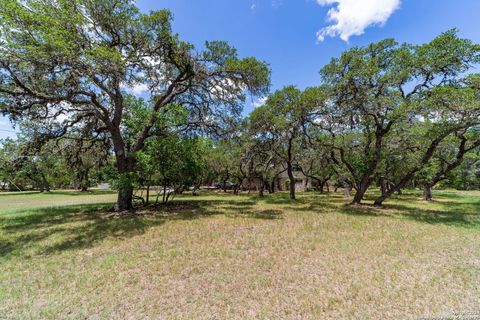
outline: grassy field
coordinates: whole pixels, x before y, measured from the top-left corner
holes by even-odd
[[[205,194],[199,197],[179,197],[173,205],[160,210],[156,215],[113,217],[104,214],[116,196],[110,193],[100,192],[85,194],[70,192],[56,192],[49,194],[0,195],[0,318],[72,319],[411,319],[480,312],[480,192],[451,192],[435,192],[437,201],[430,203],[420,201],[419,194],[411,193],[387,202],[387,209],[350,208],[340,194],[321,195],[310,193],[302,194],[297,201],[289,201],[286,194],[267,195],[263,200],[251,195]]]

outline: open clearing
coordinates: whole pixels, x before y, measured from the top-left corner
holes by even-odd
[[[207,193],[197,197],[182,196],[169,208],[155,216],[106,217],[97,213],[109,207],[116,196],[110,193],[55,192],[50,194],[0,195],[0,318],[89,319],[117,318],[124,319],[411,319],[480,311],[480,192],[446,192],[436,192],[436,202],[427,204],[419,200],[419,194],[410,193],[387,202],[387,209],[349,208],[340,194],[320,195],[312,193],[300,194],[298,201],[290,201],[287,194],[268,195],[263,199],[247,194],[236,196],[218,193]]]

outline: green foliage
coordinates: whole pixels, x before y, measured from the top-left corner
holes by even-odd
[[[463,77],[480,58],[480,47],[469,40],[458,37],[456,30],[450,30],[426,44],[418,46],[397,43],[390,38],[364,47],[355,47],[343,53],[340,58],[335,58],[321,70],[324,86],[330,94],[326,103],[320,105],[316,113],[319,130],[331,136],[323,144],[331,145],[336,162],[341,165],[358,191],[354,201],[358,202],[363,198],[363,194],[376,178],[388,178],[397,190],[405,186],[419,170],[429,162],[439,144],[445,139],[479,123],[480,111],[475,76]]]
[[[136,159],[138,164],[136,174],[136,180],[139,188],[143,188],[153,186],[161,186],[163,192],[169,194],[182,192],[184,190],[195,185],[201,181],[204,175],[206,168],[204,155],[205,156],[207,141],[200,138],[193,138],[180,136],[175,134],[172,134],[165,138],[149,140],[145,149],[141,152],[137,153]],[[164,203],[170,198],[164,196]]]
[[[197,51],[192,44],[183,41],[171,30],[172,14],[167,10],[153,11],[147,14],[141,13],[133,0],[64,0],[54,1],[32,0],[8,0],[0,2],[0,112],[16,120],[32,120],[42,125],[42,141],[69,135],[81,126],[92,135],[100,135],[111,142],[106,149],[113,148],[119,173],[134,172],[136,154],[142,151],[150,139],[167,139],[171,133],[200,132],[224,133],[238,118],[247,95],[264,95],[268,92],[270,72],[268,65],[251,57],[240,59],[235,49],[223,41],[207,42],[204,51]],[[145,89],[146,100],[131,96],[129,89],[137,86]],[[123,203],[129,210],[131,206],[127,196]]]
[[[332,178],[357,190],[355,202],[360,202],[370,186],[387,182],[389,190],[383,192],[386,197],[414,181],[423,183],[450,178],[450,185],[475,186],[475,174],[462,178],[466,170],[475,171],[480,113],[480,75],[470,73],[480,61],[480,46],[458,36],[456,30],[449,30],[424,45],[412,45],[388,39],[362,47],[351,48],[320,70],[322,86],[301,90],[291,85],[269,95],[264,106],[255,109],[246,120],[241,118],[241,111],[248,95],[265,96],[269,92],[270,72],[269,65],[252,57],[240,58],[235,48],[223,41],[209,41],[201,52],[172,31],[172,14],[167,9],[142,14],[132,0],[90,0],[82,1],[4,0],[0,4],[0,112],[9,116],[23,127],[23,141],[6,141],[1,152],[0,179],[15,181],[22,186],[66,185],[73,179],[82,180],[82,186],[90,185],[90,175],[99,179],[114,178],[114,188],[127,193],[135,187],[162,186],[166,193],[175,193],[205,183],[234,181],[238,185],[254,179],[267,182],[286,170],[291,177],[292,170],[300,168],[307,174],[321,182]],[[132,94],[131,87],[146,89],[141,98]],[[55,159],[52,154],[61,149],[63,160]],[[117,173],[110,168],[114,158]],[[82,141],[77,144],[60,138]]]

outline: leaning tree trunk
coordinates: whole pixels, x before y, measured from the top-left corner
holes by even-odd
[[[425,183],[424,186],[423,199],[426,201],[432,201],[433,199],[432,190],[432,186],[431,184]]]
[[[352,204],[361,204],[361,202],[363,199],[368,187],[367,185],[361,184],[356,190],[355,196],[354,197],[352,201]]]

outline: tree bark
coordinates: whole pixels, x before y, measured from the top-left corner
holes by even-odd
[[[117,202],[115,206],[115,211],[125,211],[132,210],[133,208],[133,188],[130,184],[129,186],[124,186],[118,190]]]
[[[345,183],[344,186],[343,190],[344,192],[344,197],[346,198],[350,198],[351,196],[351,185],[347,183]]]
[[[229,170],[227,170],[223,180],[223,189],[224,193],[227,193],[227,183],[230,177],[230,175],[228,171]]]
[[[88,180],[89,175],[89,171],[90,170],[86,169],[80,174],[80,188],[81,192],[85,192],[88,191],[89,183],[89,178]]]
[[[381,195],[385,195],[385,194],[387,191],[387,186],[384,178],[382,176],[379,181],[380,187],[380,189]]]
[[[292,157],[292,146],[293,138],[292,136],[289,140],[288,148],[287,153],[288,160],[287,163],[287,173],[290,180],[289,196],[291,200],[295,200],[296,198],[295,189],[296,183],[295,178],[293,174]]]
[[[42,172],[41,174],[42,182],[41,182],[43,186],[44,191],[48,192],[47,193],[51,191],[50,188],[50,186],[44,174]]]
[[[260,182],[258,187],[259,197],[264,197],[264,186],[265,184],[263,178],[262,178]]]
[[[130,175],[133,171],[134,162],[132,158],[126,157],[121,153],[117,152],[116,155],[117,167],[118,171],[121,176],[120,179],[121,179],[118,191],[117,202],[114,208],[116,212],[117,211],[127,211],[133,209],[133,187]]]
[[[287,173],[290,180],[289,185],[289,196],[292,200],[296,199],[295,189],[296,185],[295,176],[294,178],[292,166],[290,163],[287,166]]]
[[[150,177],[147,181],[146,196],[146,203],[148,206],[150,202],[149,197],[150,199],[150,184],[151,184],[150,180],[151,182]]]
[[[120,176],[120,183],[118,191],[117,202],[114,208],[115,211],[127,211],[133,209],[133,185],[131,179],[131,175],[134,171],[135,161],[133,157],[128,152],[120,131],[120,124],[119,120],[121,117],[118,113],[116,116],[117,121],[113,121],[110,132],[115,154],[117,170]],[[120,102],[116,108],[116,112],[121,113],[122,111],[122,105]],[[136,147],[140,148],[141,146],[137,145]]]
[[[426,201],[431,201],[433,200],[432,191],[432,185],[427,183],[425,183],[424,186],[423,199]]]
[[[361,204],[361,200],[362,201],[367,190],[369,184],[363,183],[361,183],[356,190],[355,196],[354,197],[352,201],[352,204]]]

